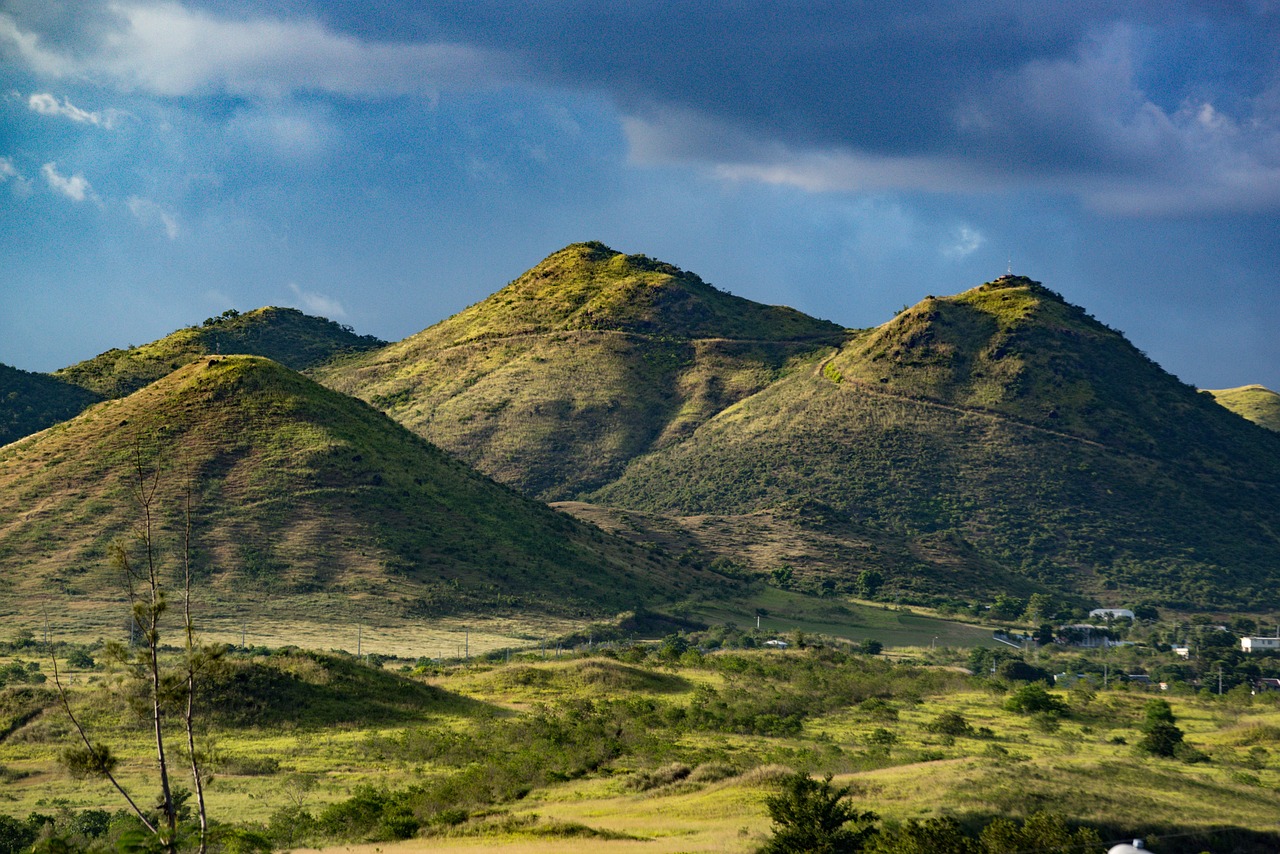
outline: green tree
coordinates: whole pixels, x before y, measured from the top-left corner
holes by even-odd
[[[781,782],[779,792],[766,798],[765,805],[774,824],[773,836],[760,850],[761,854],[842,854],[861,851],[875,832],[876,813],[859,811],[851,802],[851,789],[834,786],[830,774],[820,781],[802,773],[787,775]]]
[[[1020,686],[1006,701],[1004,705],[1007,710],[1019,713],[1028,714],[1045,713],[1053,715],[1067,714],[1068,706],[1059,698],[1049,693],[1042,683],[1034,682]]]
[[[874,598],[878,593],[885,583],[885,579],[882,573],[877,570],[871,569],[860,571],[856,581],[856,586],[860,594],[868,598]]]
[[[993,821],[984,828],[979,838],[983,852],[1044,851],[1092,851],[1102,846],[1102,840],[1093,828],[1080,828],[1073,831],[1062,816],[1042,811],[1030,815],[1021,826],[1008,819],[1000,818]]]
[[[882,828],[865,850],[871,854],[983,854],[983,850],[975,840],[966,835],[963,829],[955,819],[950,817],[938,817],[924,820],[911,820],[891,828]]]
[[[1184,735],[1181,729],[1176,726],[1175,718],[1167,701],[1159,699],[1152,699],[1146,704],[1144,712],[1144,721],[1141,728],[1144,734],[1137,746],[1137,750],[1151,755],[1163,757],[1175,757],[1183,743]]]

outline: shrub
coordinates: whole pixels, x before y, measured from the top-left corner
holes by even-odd
[[[628,782],[626,787],[638,791],[647,791],[672,784],[688,778],[693,770],[686,764],[675,762],[657,769],[637,771]]]
[[[973,730],[971,726],[961,714],[956,712],[945,712],[932,722],[926,725],[925,729],[930,733],[954,736],[967,736],[972,734]]]
[[[1039,683],[1030,683],[1017,688],[1005,703],[1005,708],[1010,711],[1026,714],[1038,714],[1061,715],[1068,711],[1066,704],[1056,696],[1049,694],[1045,687]]]
[[[876,832],[873,823],[877,817],[875,813],[859,811],[850,801],[851,791],[848,787],[833,787],[830,773],[820,782],[801,772],[783,778],[779,792],[766,798],[765,805],[774,824],[774,835],[760,850],[761,854],[834,854],[860,851],[867,840]]]

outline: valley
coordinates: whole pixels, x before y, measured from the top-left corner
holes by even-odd
[[[756,851],[772,837],[768,805],[798,774],[848,787],[852,802],[877,814],[871,851],[909,852],[913,833],[952,838],[956,852],[1145,837],[1153,851],[1275,851],[1280,744],[1280,657],[1241,651],[1241,639],[1273,630],[1280,598],[1280,437],[1269,421],[1274,395],[1260,386],[1206,393],[1179,382],[1114,330],[1037,281],[1009,274],[949,297],[928,296],[873,329],[854,329],[738,297],[664,262],[590,242],[566,246],[475,306],[391,344],[289,308],[235,312],[44,375],[0,369],[0,766],[0,853],[55,839],[78,850],[113,850],[137,830],[107,781],[75,771],[73,730],[53,677],[55,660],[71,706],[115,751],[121,781],[144,792],[155,786],[136,652],[147,645],[127,605],[119,555],[155,569],[169,602],[157,660],[179,673],[185,660],[175,611],[189,570],[194,624],[211,662],[200,683],[197,757],[208,765],[213,851],[373,847],[392,851]],[[1182,742],[1150,749],[1152,708],[1175,719]],[[176,701],[164,695],[171,744],[181,740]],[[1088,616],[1097,607],[1133,609],[1134,619]]]

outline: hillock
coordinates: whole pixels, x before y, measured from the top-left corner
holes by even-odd
[[[1208,391],[1218,403],[1235,413],[1261,426],[1274,431],[1280,431],[1280,395],[1263,386],[1254,384],[1230,389]]]
[[[293,308],[266,307],[245,313],[232,310],[205,320],[203,325],[184,328],[151,343],[126,349],[112,349],[93,358],[56,371],[54,376],[108,398],[124,397],[201,356],[213,354],[246,354],[264,356],[296,370],[303,370],[340,354],[371,349],[386,343],[372,336],[355,334],[350,328],[324,318],[309,316]]]
[[[574,244],[552,255],[491,297],[401,342],[316,370],[316,377],[330,387],[361,398],[495,478],[543,500],[567,499],[613,480],[631,458],[681,440],[709,418],[789,372],[808,353],[835,345],[846,336],[842,328],[784,307],[762,305],[711,287],[696,275],[641,255],[620,254],[598,243]]]
[[[711,419],[685,441],[633,461],[623,476],[590,497],[600,503],[676,516],[760,514],[793,504],[800,495],[824,509],[809,522],[816,532],[870,530],[915,543],[940,537],[956,545],[951,554],[986,560],[1061,591],[1106,599],[1112,589],[1184,607],[1254,607],[1275,601],[1275,568],[1280,551],[1280,444],[1274,435],[1234,416],[1163,371],[1127,341],[1051,291],[1027,279],[1008,277],[954,297],[926,299],[877,329],[862,333],[828,358],[817,359]],[[891,581],[906,587],[955,590],[945,566],[926,562]]]
[[[177,547],[184,483],[192,484],[199,585],[222,603],[295,602],[333,614],[378,612],[407,616],[524,611],[574,616],[607,615],[691,590],[710,576],[623,543],[492,482],[357,400],[337,394],[270,360],[249,356],[202,358],[124,399],[100,403],[77,418],[0,450],[0,598],[31,601],[53,589],[80,602],[119,595],[119,582],[106,557],[111,540],[128,536],[139,516],[132,497],[135,464],[162,469],[159,497],[163,544],[171,553]]]

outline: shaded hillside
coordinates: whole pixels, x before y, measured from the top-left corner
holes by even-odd
[[[870,527],[908,539],[944,535],[1030,579],[1099,597],[1144,595],[1163,602],[1190,605],[1273,606],[1280,560],[1280,438],[1230,414],[1163,371],[1123,338],[1037,283],[1018,277],[1006,277],[955,297],[929,299],[846,344],[839,352],[777,382],[705,423],[685,442],[638,459],[621,478],[593,496],[602,503],[668,514],[749,514],[807,499],[823,507],[813,527]]]
[[[1260,385],[1254,384],[1231,389],[1208,391],[1218,403],[1239,415],[1272,431],[1280,431],[1280,395]]]
[[[93,598],[118,593],[118,580],[108,564],[107,545],[137,521],[129,488],[130,469],[139,441],[146,460],[158,459],[167,467],[160,496],[168,541],[174,539],[183,471],[189,471],[196,493],[195,532],[202,587],[225,602],[336,594],[329,609],[372,609],[411,615],[524,610],[569,615],[611,615],[640,603],[686,592],[705,575],[634,548],[488,480],[357,400],[334,393],[276,363],[256,356],[202,358],[127,398],[98,404],[77,418],[0,450],[0,597],[30,603],[44,592]]]
[[[187,327],[151,343],[123,350],[113,349],[87,360],[55,372],[56,376],[108,398],[123,397],[166,375],[200,356],[219,353],[249,354],[267,357],[295,370],[303,370],[342,353],[368,350],[385,344],[375,337],[357,335],[347,327],[321,317],[309,316],[293,308],[266,307],[242,314],[229,310],[218,317],[207,319],[202,326]]]
[[[66,381],[46,374],[29,372],[0,364],[0,446],[74,416],[100,398],[97,394]]]
[[[765,306],[715,289],[695,275],[643,256],[627,256],[597,243],[583,243],[557,252],[491,297],[406,340],[317,371],[322,383],[370,402],[406,426],[451,451],[497,479],[545,500],[568,498],[613,480],[631,458],[682,439],[714,414],[788,373],[796,357],[837,344],[845,335],[839,327],[783,307]]]

